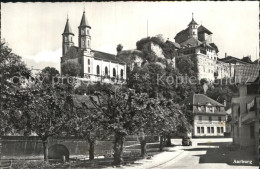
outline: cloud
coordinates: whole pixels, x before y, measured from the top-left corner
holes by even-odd
[[[57,49],[56,51],[52,51],[44,50],[40,52],[33,56],[25,56],[26,59],[31,59],[38,63],[41,62],[47,62],[58,63],[60,62],[60,58],[62,55],[62,48]]]

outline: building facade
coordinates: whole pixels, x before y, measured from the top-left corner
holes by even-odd
[[[224,132],[226,132],[226,113],[224,107],[224,105],[219,103],[212,99],[202,94],[193,94],[180,103],[180,104],[185,106],[185,112],[193,114],[193,127],[192,136],[195,137],[224,137]]]
[[[68,18],[67,20],[64,31],[62,35],[62,46],[61,69],[61,74],[64,75],[62,68],[62,65],[67,62],[75,62],[79,63],[80,67],[80,73],[81,74],[77,75],[85,80],[92,81],[101,81],[111,83],[113,82],[122,83],[126,80],[126,64],[121,60],[117,57],[115,55],[99,51],[93,50],[91,47],[91,27],[88,22],[84,12],[80,24],[78,27],[78,47],[74,45],[74,40],[73,42],[74,34],[71,29]]]
[[[258,93],[259,83],[259,72],[260,68],[259,65],[244,65],[235,67],[236,78],[239,79],[238,84],[239,89],[237,94],[232,97],[232,131],[233,143],[241,146],[242,147],[246,147],[251,148],[256,151],[258,150],[259,142],[259,118],[260,102],[260,98]]]
[[[183,56],[196,57],[197,59],[198,79],[207,79],[208,81],[212,81],[216,79],[229,78],[234,77],[234,66],[238,64],[250,64],[249,62],[241,61],[244,59],[239,59],[231,56],[220,59],[218,55],[219,50],[213,39],[213,33],[203,25],[198,25],[192,15],[192,19],[187,28],[183,30],[176,34],[175,38],[175,43],[178,43],[180,45],[180,49],[177,52],[179,57]]]

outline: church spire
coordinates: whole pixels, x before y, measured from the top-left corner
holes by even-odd
[[[89,25],[88,21],[85,16],[85,7],[84,9],[81,21],[80,26],[81,27],[87,27],[91,28]]]
[[[70,26],[68,16],[67,14],[67,20],[63,34],[70,34],[74,35]]]

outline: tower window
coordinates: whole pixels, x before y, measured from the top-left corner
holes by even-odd
[[[90,67],[88,67],[88,73],[90,73]]]
[[[72,36],[71,38],[71,43],[72,41]]]
[[[108,75],[108,69],[109,68],[105,67],[105,75]]]
[[[113,68],[113,77],[116,77],[116,70],[117,69]]]
[[[88,65],[90,65],[90,59],[88,59]]]
[[[90,44],[88,39],[88,48],[90,48]]]
[[[124,71],[123,70],[122,68],[120,74],[121,72],[121,78],[123,78]]]
[[[87,34],[89,34],[89,30],[87,30]]]
[[[100,68],[98,64],[97,66],[97,75],[101,74],[100,73]]]

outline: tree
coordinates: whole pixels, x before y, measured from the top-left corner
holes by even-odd
[[[197,62],[195,58],[197,57],[183,56],[179,56],[181,57],[176,57],[176,65],[179,70],[180,73],[184,75],[185,74],[186,74],[190,77],[192,76],[197,77],[198,70],[197,69]]]
[[[62,75],[76,76],[80,75],[81,69],[81,65],[77,62],[68,60],[68,62],[67,60],[64,64],[63,62],[61,68]]]
[[[116,49],[118,54],[119,53],[122,51],[123,47],[121,44],[118,44]]]
[[[122,164],[123,160],[122,156],[125,139],[125,135],[133,134],[138,132],[140,128],[140,120],[139,116],[146,107],[147,95],[143,94],[135,94],[130,90],[124,87],[114,88],[114,91],[112,85],[106,84],[98,84],[97,91],[90,97],[91,103],[95,106],[96,110],[102,114],[104,119],[106,119],[103,124],[110,132],[114,134],[114,144],[113,148],[114,152],[114,159],[113,164],[118,165]]]
[[[46,74],[48,76],[45,76],[46,79],[45,80],[49,82],[51,82],[53,78],[57,75],[59,75],[59,72],[56,68],[52,67],[48,67],[50,66],[46,67],[41,71],[42,74]]]
[[[53,88],[51,85],[42,85],[38,83],[32,84],[34,85],[29,85],[25,88],[21,88],[17,90],[13,97],[14,98],[12,104],[15,105],[9,112],[8,120],[12,123],[14,128],[18,131],[23,131],[28,135],[34,132],[41,140],[43,145],[44,153],[44,160],[48,162],[48,138],[54,136],[62,134],[63,129],[69,122],[73,117],[73,113],[71,113],[71,97],[64,86],[57,86]]]
[[[92,160],[94,159],[94,152],[95,144],[97,139],[102,139],[100,140],[107,138],[109,135],[108,131],[106,131],[104,126],[103,125],[105,120],[102,115],[101,112],[97,111],[93,105],[91,105],[91,101],[89,100],[89,96],[85,95],[75,95],[73,100],[73,107],[75,116],[76,117],[72,119],[68,129],[70,134],[73,134],[79,137],[84,139],[88,142],[89,146],[89,159]]]
[[[15,93],[16,89],[22,86],[24,80],[25,81],[26,81],[30,78],[31,72],[26,66],[24,62],[22,62],[21,57],[13,53],[12,54],[12,49],[8,47],[8,46],[4,40],[1,40],[0,61],[0,115],[0,135],[2,135],[8,133],[12,131],[12,124],[8,119],[8,111],[15,105],[11,104],[10,104],[13,99],[13,97],[12,97]]]

